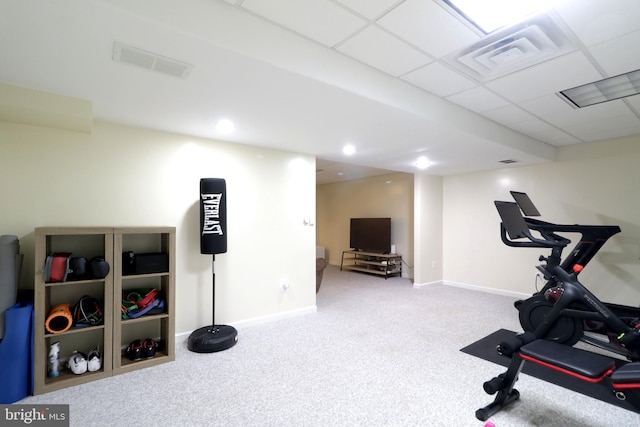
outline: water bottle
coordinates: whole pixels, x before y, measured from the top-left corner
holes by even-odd
[[[59,346],[60,342],[55,342],[50,345],[48,356],[48,376],[54,378],[52,377],[57,377],[60,375],[59,356],[60,347]]]

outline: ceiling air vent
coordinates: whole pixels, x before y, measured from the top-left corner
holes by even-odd
[[[498,162],[505,164],[511,164],[519,162],[518,160],[512,159],[503,159],[505,160],[501,160]]]
[[[112,60],[144,68],[161,73],[184,79],[188,76],[192,68],[191,64],[186,63],[167,57],[141,49],[114,42]]]
[[[523,69],[566,53],[574,48],[566,35],[551,17],[546,14],[540,14],[518,24],[490,34],[482,40],[445,58],[448,63],[468,75],[480,81],[487,81],[503,75]]]

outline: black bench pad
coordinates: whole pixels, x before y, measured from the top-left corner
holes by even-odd
[[[613,360],[605,356],[554,342],[545,340],[537,340],[523,346],[520,350],[520,353],[523,358],[546,366],[553,369],[578,377],[587,381],[594,382],[599,381],[616,367]]]
[[[622,384],[636,384],[637,387],[640,388],[640,362],[634,362],[632,363],[628,363],[615,371],[611,376],[612,383],[615,385]]]

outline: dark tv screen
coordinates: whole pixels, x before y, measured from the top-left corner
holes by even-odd
[[[351,218],[350,229],[350,247],[355,250],[387,254],[391,248],[391,218]]]

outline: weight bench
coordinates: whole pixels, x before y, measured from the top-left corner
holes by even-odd
[[[476,411],[476,418],[484,422],[490,417],[519,398],[520,394],[514,387],[520,373],[526,362],[534,363],[586,382],[601,384],[612,392],[618,399],[627,401],[635,408],[640,411],[640,362],[628,363],[617,369],[614,360],[606,356],[551,341],[537,339],[527,343],[525,338],[518,350],[514,348],[511,357],[511,362],[506,372],[484,383],[483,388],[487,394],[498,394],[492,403]],[[513,348],[513,341],[503,346]],[[500,352],[502,344],[498,347]]]

